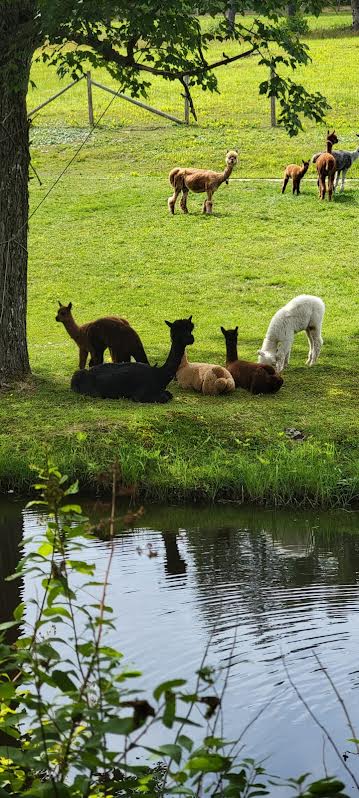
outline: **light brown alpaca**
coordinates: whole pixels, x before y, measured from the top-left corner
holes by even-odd
[[[132,355],[136,361],[148,364],[148,360],[141,341],[137,333],[129,324],[128,320],[118,317],[103,317],[91,322],[86,323],[80,326],[76,323],[72,314],[72,303],[65,307],[59,300],[59,308],[55,320],[63,323],[69,335],[77,344],[79,348],[79,368],[84,370],[89,352],[91,356],[89,367],[102,364],[104,351],[109,347],[113,363],[130,362]]]
[[[284,175],[284,179],[282,187],[282,195],[286,188],[289,179],[292,179],[293,184],[292,189],[292,193],[299,195],[300,191],[300,183],[304,175],[307,171],[309,167],[310,161],[303,161],[301,166],[295,164],[291,164],[286,167]]]
[[[337,143],[338,139],[335,133],[335,129],[330,135],[329,129],[327,132],[327,151],[320,154],[316,161],[316,165],[318,176],[319,195],[322,200],[324,200],[326,191],[326,177],[328,177],[328,197],[331,201],[334,187],[334,180],[336,169],[336,160],[332,153],[333,144]]]
[[[217,172],[208,170],[193,168],[181,168],[177,167],[172,170],[169,175],[170,182],[174,189],[174,193],[168,200],[168,207],[171,213],[174,214],[175,204],[180,193],[182,192],[182,197],[180,203],[180,207],[184,213],[188,213],[187,204],[187,200],[189,191],[196,193],[207,192],[207,198],[203,205],[203,213],[211,214],[213,205],[212,200],[213,194],[223,182],[227,182],[237,162],[238,156],[237,151],[229,151],[226,155],[226,167],[223,172]]]
[[[179,384],[183,388],[191,388],[205,395],[209,395],[213,396],[234,391],[235,389],[235,383],[233,378],[227,369],[221,366],[204,363],[189,363],[187,356],[185,351],[176,374],[176,378]]]

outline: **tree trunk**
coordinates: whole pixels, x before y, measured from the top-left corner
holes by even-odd
[[[228,33],[232,33],[234,29],[236,13],[236,7],[235,0],[231,0],[229,1],[225,16],[226,14]]]
[[[27,277],[28,184],[29,158],[29,135],[26,104],[30,67],[36,41],[36,0],[3,0],[0,4],[0,385],[4,381],[25,376],[30,371],[26,335]]]
[[[359,0],[351,0],[352,13],[353,21],[353,27],[354,31],[359,32]]]
[[[287,16],[290,17],[294,17],[297,12],[297,4],[296,0],[290,0],[287,5]]]

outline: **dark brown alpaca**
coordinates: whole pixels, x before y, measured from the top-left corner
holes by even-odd
[[[278,392],[283,384],[283,379],[275,371],[273,366],[260,364],[238,359],[237,347],[238,333],[238,326],[232,330],[226,330],[221,326],[221,330],[225,338],[226,346],[226,368],[231,374],[237,387],[243,388],[249,391],[253,394],[266,394]]]
[[[118,317],[103,317],[79,326],[75,321],[72,314],[72,302],[65,306],[59,301],[59,308],[56,318],[56,322],[62,322],[71,338],[76,342],[79,348],[79,369],[85,368],[89,352],[91,356],[89,367],[103,363],[104,352],[108,347],[113,362],[130,362],[132,356],[136,361],[148,364],[148,360],[141,341],[138,335],[125,319]]]
[[[322,153],[316,160],[316,165],[318,176],[319,195],[322,200],[324,200],[326,192],[326,176],[328,179],[328,195],[329,201],[331,201],[334,188],[334,180],[336,169],[336,160],[332,153],[333,145],[339,141],[335,133],[335,130],[330,134],[328,129],[327,134],[327,151]]]
[[[284,175],[284,180],[282,188],[282,194],[285,190],[289,179],[292,179],[292,191],[293,195],[299,195],[300,191],[300,183],[303,177],[307,171],[311,162],[302,160],[302,166],[291,164],[286,167]]]

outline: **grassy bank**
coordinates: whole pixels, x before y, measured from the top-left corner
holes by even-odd
[[[124,485],[135,487],[146,498],[178,501],[227,498],[275,504],[304,501],[320,505],[345,504],[359,497],[359,444],[357,375],[358,315],[356,264],[359,187],[353,180],[331,205],[318,203],[314,180],[304,180],[302,197],[281,196],[278,183],[253,179],[270,175],[279,176],[286,161],[299,159],[321,147],[323,130],[311,126],[293,142],[281,131],[267,129],[268,104],[248,90],[258,79],[258,66],[249,61],[223,75],[221,96],[200,96],[201,125],[183,129],[112,104],[104,127],[98,130],[31,220],[29,255],[29,345],[33,376],[27,384],[3,392],[0,410],[0,487],[25,491],[32,479],[30,465],[50,454],[66,472],[79,478],[83,488],[107,487],[112,461],[119,459]],[[324,347],[317,367],[305,368],[307,344],[304,334],[297,337],[283,388],[276,396],[253,397],[243,391],[226,398],[213,399],[173,388],[174,400],[167,406],[138,406],[128,402],[105,402],[77,397],[69,391],[70,377],[78,363],[76,346],[55,319],[57,300],[73,302],[75,318],[80,322],[106,314],[125,315],[139,332],[151,362],[164,361],[170,341],[164,321],[192,313],[196,327],[191,359],[224,363],[224,340],[218,328],[239,324],[240,356],[254,360],[272,313],[301,291],[318,294],[325,300]],[[81,102],[71,91],[36,119],[33,129],[33,160],[44,182],[40,188],[33,179],[31,202],[34,210],[86,133],[84,83]],[[232,180],[216,194],[213,218],[200,215],[201,197],[190,197],[190,216],[167,215],[167,170],[177,162],[221,165],[226,148],[235,144],[241,149],[238,176],[252,176],[251,182]],[[354,97],[341,75],[358,53],[358,39],[347,35],[340,42],[346,57],[327,74],[333,46],[331,37],[314,39],[309,39],[315,61],[304,76],[329,97],[335,109],[330,121],[353,147]],[[50,69],[35,64],[34,77],[39,87],[28,103],[33,107],[58,87]],[[302,429],[306,439],[299,444],[286,437],[287,428]],[[103,95],[96,96],[96,112],[109,100]],[[157,104],[162,108],[167,85],[155,88],[163,93]],[[330,28],[328,15],[320,23]],[[242,74],[247,82],[244,98]]]

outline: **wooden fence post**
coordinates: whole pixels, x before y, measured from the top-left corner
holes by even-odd
[[[190,117],[190,108],[188,98],[185,92],[184,105],[184,118],[185,124],[189,125]],[[189,78],[186,74],[183,79],[186,86],[188,86],[189,82]]]
[[[275,96],[271,96],[270,99],[270,111],[271,127],[276,127],[276,100]],[[270,78],[274,77],[274,72],[272,68],[270,70]]]
[[[94,125],[93,102],[92,93],[92,87],[91,72],[87,71],[86,75],[87,83],[88,108],[88,112],[89,124],[92,128]]]

